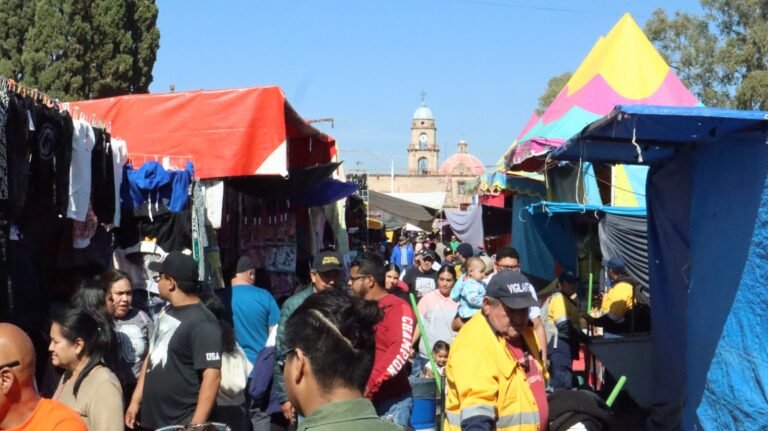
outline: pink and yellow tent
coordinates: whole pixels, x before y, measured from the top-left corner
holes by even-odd
[[[609,113],[616,105],[633,104],[644,104],[678,106],[699,106],[699,101],[684,85],[665,61],[629,14],[625,14],[607,35],[599,39],[568,82],[548,108],[533,126],[527,123],[524,131],[505,155],[505,168],[533,172],[542,170],[548,153],[557,148],[587,125]],[[614,172],[614,184],[618,190],[633,189],[633,174],[619,166]],[[633,206],[630,197],[628,202],[612,202],[616,205],[623,204]],[[643,188],[645,176],[641,174]]]

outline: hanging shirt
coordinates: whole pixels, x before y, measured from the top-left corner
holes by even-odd
[[[115,210],[112,224],[117,227],[119,227],[121,222],[120,193],[123,176],[123,167],[127,160],[127,147],[125,141],[113,137],[111,140],[112,160],[113,166],[113,175],[115,195]]]
[[[74,128],[72,142],[72,157],[70,171],[69,204],[66,217],[79,221],[85,221],[88,213],[91,190],[91,153],[95,145],[95,137],[92,127],[86,122],[78,120],[73,121]]]
[[[92,190],[91,191],[91,201],[93,209],[100,223],[105,224],[112,224],[115,211],[115,205],[113,161],[112,150],[110,144],[111,137],[107,132],[102,129],[96,128],[94,131],[96,143],[92,152],[91,173]]]

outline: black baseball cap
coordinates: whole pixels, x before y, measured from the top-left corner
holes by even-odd
[[[255,265],[253,263],[252,259],[248,256],[241,256],[238,261],[236,267],[236,274],[246,272],[255,269]]]
[[[434,261],[436,260],[436,252],[430,249],[426,248],[425,248],[420,251],[419,256],[423,258],[428,258]]]
[[[499,300],[508,307],[512,309],[523,309],[539,305],[531,293],[533,287],[525,276],[518,272],[514,271],[502,271],[493,276],[487,287],[486,296],[494,298]]]
[[[194,282],[198,282],[198,265],[192,256],[183,253],[178,251],[175,251],[168,254],[162,262],[151,262],[148,266],[150,270],[164,274],[178,281]]]
[[[474,252],[473,248],[470,244],[466,243],[462,243],[456,248],[455,252],[456,252],[465,258],[469,258],[473,256],[474,256]]]
[[[327,272],[335,270],[343,271],[342,261],[340,256],[336,252],[330,251],[324,251],[317,254],[313,262],[312,270],[320,273]]]

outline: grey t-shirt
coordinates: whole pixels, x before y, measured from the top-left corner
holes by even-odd
[[[133,308],[129,312],[126,316],[121,319],[115,321],[115,327],[121,356],[124,362],[130,367],[134,377],[138,377],[141,367],[142,362],[148,350],[148,346],[149,338],[152,333],[154,326],[153,320],[143,311]]]

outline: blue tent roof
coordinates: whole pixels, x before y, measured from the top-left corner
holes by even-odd
[[[672,156],[681,148],[719,139],[732,133],[756,129],[768,129],[768,111],[749,111],[702,107],[677,107],[646,105],[619,105],[608,115],[586,127],[555,152],[552,158],[564,160],[587,160],[595,162],[609,162],[629,164],[648,164]]]
[[[541,201],[524,207],[530,214],[541,213],[578,213],[590,211],[603,212],[603,213],[630,216],[644,217],[647,213],[646,207],[618,207],[602,205],[582,205],[577,203]]]

